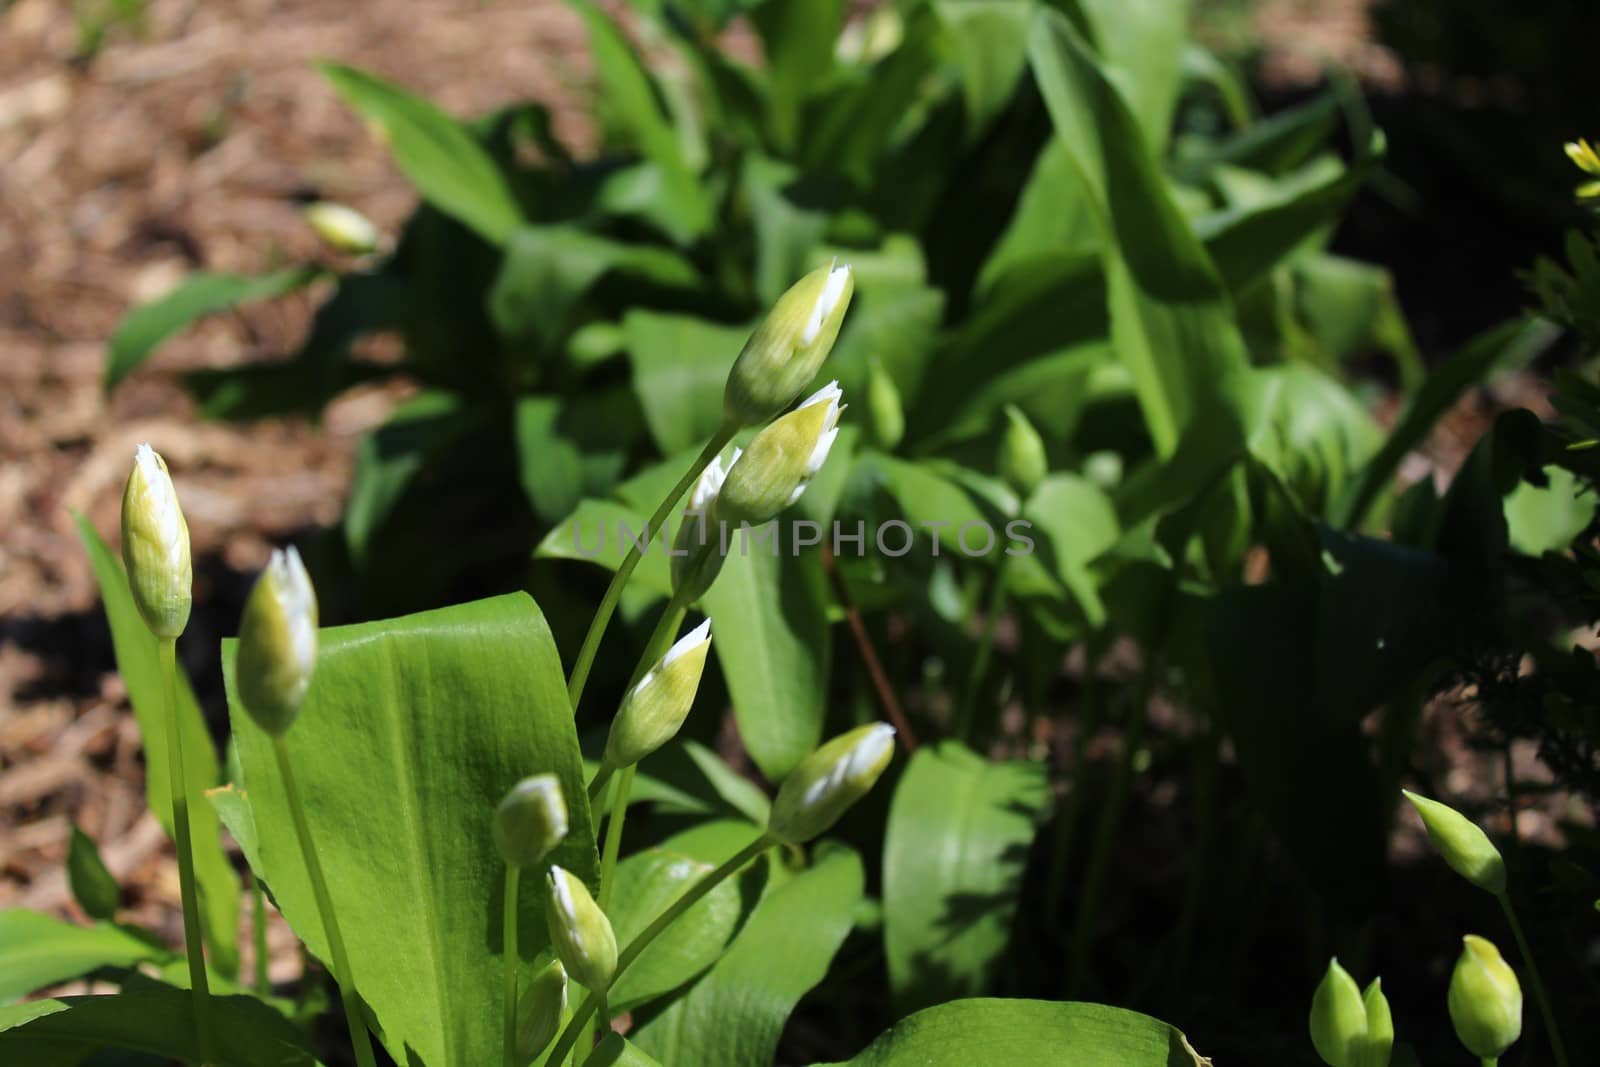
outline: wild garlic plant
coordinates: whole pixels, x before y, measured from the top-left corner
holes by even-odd
[[[763,832],[677,894],[633,937],[620,944],[610,916],[631,790],[638,765],[675,737],[693,708],[713,638],[709,618],[679,636],[687,612],[714,585],[727,549],[727,527],[759,527],[799,500],[828,458],[845,406],[837,381],[794,403],[828,355],[853,292],[851,268],[831,263],[800,279],[754,332],[727,379],[725,423],[656,509],[646,540],[653,538],[690,490],[673,557],[673,589],[614,715],[584,802],[606,825],[596,886],[550,859],[570,833],[569,799],[557,774],[533,773],[515,784],[475,830],[491,838],[505,869],[499,909],[504,955],[499,1004],[464,1006],[499,1017],[503,1067],[522,1067],[550,1048],[546,1065],[587,1061],[596,1027],[610,1033],[609,992],[646,949],[708,895],[774,846],[800,847],[825,833],[882,776],[894,753],[894,729],[883,723],[863,725],[820,746],[782,781]],[[377,1064],[361,991],[364,975],[354,967],[338,918],[342,910],[370,906],[365,901],[335,898],[316,843],[287,739],[316,683],[319,654],[318,604],[313,584],[296,549],[275,550],[245,603],[233,661],[233,694],[255,729],[266,735],[357,1062],[363,1067]],[[205,1064],[232,1062],[218,1041],[200,927],[175,692],[175,646],[191,610],[191,563],[187,528],[166,463],[145,444],[138,451],[123,505],[123,547],[129,587],[142,618],[158,641],[168,700],[169,744],[196,1061]],[[575,712],[607,625],[642,551],[636,545],[603,596],[566,685]],[[518,920],[528,893],[542,895],[553,958],[522,982]],[[748,445],[721,456],[736,434],[753,428]]]

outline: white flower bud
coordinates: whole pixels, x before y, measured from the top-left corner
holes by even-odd
[[[531,979],[519,1002],[517,1028],[517,1050],[520,1062],[528,1063],[541,1053],[558,1032],[568,1002],[567,975],[561,960],[553,960]]]
[[[605,765],[619,769],[638,763],[676,735],[692,706],[709,651],[711,621],[709,617],[692,631],[677,641],[658,663],[629,692],[611,726],[603,757]]]
[[[606,989],[615,973],[617,961],[617,945],[610,922],[598,906],[583,882],[559,866],[552,866],[548,874],[549,894],[547,917],[552,945],[571,977],[592,992]]]
[[[675,537],[670,566],[674,591],[685,604],[694,603],[710,588],[725,562],[721,546],[720,521],[715,506],[728,472],[743,453],[737,447],[725,464],[719,455],[703,471],[694,488]]]
[[[508,866],[527,867],[538,863],[564,839],[568,830],[568,812],[560,782],[554,774],[542,774],[525,778],[510,790],[497,807],[494,825],[495,844]]]
[[[241,621],[236,666],[236,679],[240,701],[256,723],[271,735],[284,734],[297,715],[310,686],[318,655],[318,608],[314,590],[297,550],[292,547],[275,551],[248,598]]]
[[[872,788],[892,758],[895,731],[890,725],[880,723],[863,726],[828,741],[803,760],[783,782],[774,801],[769,818],[768,832],[781,841],[798,845],[812,839],[829,829],[846,811]]]
[[[135,464],[126,486],[121,512],[122,550],[133,599],[146,624],[157,637],[172,639],[180,635],[186,626],[192,606],[192,572],[189,532],[165,461],[146,443],[136,449]]]
[[[812,380],[832,348],[853,292],[853,276],[850,266],[828,266],[807,274],[784,294],[748,340],[730,372],[725,390],[724,405],[727,418],[735,425],[757,425],[786,408]]]
[[[730,523],[747,522],[754,525],[766,522],[797,501],[825,462],[837,437],[839,415],[846,409],[836,380],[819,390],[791,412],[778,419],[759,433],[730,470],[717,498],[717,514]]]
[[[321,201],[307,206],[303,211],[303,216],[312,228],[325,243],[338,252],[354,255],[365,255],[377,250],[381,242],[381,233],[375,225],[362,214],[347,206],[333,202]]]

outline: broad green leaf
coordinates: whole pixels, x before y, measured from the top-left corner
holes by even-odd
[[[1482,333],[1430,373],[1420,390],[1412,397],[1376,456],[1364,467],[1334,512],[1333,524],[1340,528],[1358,527],[1365,519],[1369,509],[1407,454],[1424,439],[1440,416],[1450,409],[1465,390],[1500,373],[1526,364],[1553,342],[1560,330],[1543,320],[1511,321]]]
[[[716,961],[738,926],[743,908],[739,880],[730,878],[689,909],[636,960],[611,989],[609,1005],[614,1012],[625,1011],[679,988]],[[704,841],[718,824],[708,823],[629,857],[617,865],[610,916],[619,945],[627,945],[702,876],[750,841],[760,831],[741,823],[725,824],[738,844],[715,856],[694,838]]]
[[[462,124],[426,99],[362,71],[336,63],[322,63],[320,69],[343,98],[361,116],[382,130],[396,163],[428,202],[466,225],[493,244],[504,244],[521,220],[521,212],[505,180],[493,160]]]
[[[1594,492],[1566,469],[1547,465],[1543,471],[1548,481],[1548,485],[1540,486],[1524,481],[1506,497],[1504,506],[1510,545],[1518,551],[1536,557],[1544,553],[1565,551],[1594,518],[1597,504]]]
[[[162,342],[201,318],[243,304],[276,298],[310,283],[322,274],[315,266],[299,266],[260,276],[208,273],[193,273],[168,293],[129,312],[111,337],[103,384],[108,393],[144,362]]]
[[[139,991],[114,995],[74,997],[37,1001],[0,1009],[0,1061],[22,1067],[78,1067],[99,1052],[115,1050],[146,1053],[170,1061],[201,1063],[195,1035],[190,991],[153,983],[143,983]],[[230,1067],[317,1067],[318,1063],[300,1029],[255,996],[213,996],[209,1006],[220,1059]]]
[[[710,438],[723,424],[723,393],[727,375],[750,332],[747,327],[732,327],[687,315],[666,314],[643,309],[630,310],[623,320],[623,337],[633,369],[633,387],[650,432],[663,455],[674,455]]]
[[[1177,1029],[1152,1017],[1100,1004],[999,999],[969,999],[928,1008],[897,1023],[857,1056],[841,1063],[815,1067],[972,1067],[991,1064],[1058,1064],[1073,1067],[1203,1067],[1210,1062],[1201,1058]]]
[[[108,922],[86,927],[68,923],[45,914],[18,908],[0,910],[0,1004],[8,1003],[28,993],[82,976],[103,967],[129,967],[145,961],[162,959],[172,953]]]
[[[459,395],[438,390],[417,394],[397,407],[386,423],[362,437],[356,447],[351,483],[343,517],[343,533],[352,560],[359,569],[367,561],[370,547],[419,471],[473,428],[477,414],[465,408]]]
[[[1034,19],[1029,56],[1060,140],[1068,147],[1101,234],[1101,260],[1106,283],[1113,346],[1133,376],[1150,437],[1163,457],[1173,453],[1184,425],[1199,411],[1229,404],[1231,382],[1247,364],[1229,298],[1214,265],[1168,193],[1167,184],[1148,149],[1118,81],[1102,67],[1069,20],[1058,12],[1042,11]]]
[[[1010,220],[979,272],[976,289],[980,295],[995,293],[1008,271],[1024,267],[1029,260],[1041,255],[1078,256],[1096,253],[1100,237],[1088,201],[1081,194],[1081,181],[1076,171],[1073,156],[1060,137],[1052,137],[1039,153]]]
[[[500,1042],[498,1004],[503,953],[500,923],[504,867],[491,838],[492,811],[508,789],[528,774],[555,773],[566,793],[571,832],[550,859],[593,883],[597,865],[579,753],[559,658],[541,612],[527,596],[515,594],[393,620],[324,630],[317,673],[305,707],[284,739],[349,952],[356,986],[397,1063],[421,1062],[433,1067],[476,1067],[498,1061]],[[294,834],[270,740],[237,704],[233,685],[234,641],[227,641],[223,655],[248,824],[234,831],[241,841],[256,840],[256,873],[269,886],[280,909],[310,950],[327,962],[328,949]],[[529,962],[548,944],[539,879],[522,879],[518,954]],[[241,805],[231,802],[224,807],[233,822]]]
[[[1113,505],[1104,490],[1080,476],[1057,472],[1043,481],[1027,502],[1022,517],[1030,524],[1024,533],[1031,543],[1028,554],[1008,557],[1006,579],[1018,595],[1058,599],[1069,594],[1092,627],[1105,622],[1105,611],[1096,582],[1089,570],[1090,563],[1113,546],[1122,532]]]
[[[614,271],[657,285],[692,288],[698,276],[693,266],[670,250],[639,244],[626,244],[591,234],[570,225],[533,226],[524,224],[510,234],[501,268],[487,297],[489,312],[502,336],[513,339],[531,338],[542,350],[550,347],[564,335],[573,306],[602,277]]]
[[[145,750],[147,805],[170,836],[173,831],[173,819],[165,689],[160,668],[157,642],[135,607],[123,566],[81,514],[76,521],[105,605],[118,670],[127,688]],[[203,934],[211,965],[227,976],[238,972],[237,933],[241,891],[239,880],[223,850],[216,816],[202,798],[204,792],[220,783],[217,753],[182,666],[177,672],[176,697]]]
[[[1307,365],[1283,365],[1253,369],[1241,381],[1240,397],[1249,451],[1279,477],[1306,513],[1320,518],[1342,497],[1361,470],[1378,449],[1382,435],[1363,406],[1341,383]]]
[[[1027,28],[1033,5],[1027,0],[1008,0],[998,3],[974,4],[956,0],[939,0],[935,7],[955,48],[955,60],[960,76],[968,123],[966,134],[968,143],[975,141],[1010,101],[1027,61],[1026,48]]]
[[[751,223],[755,231],[756,247],[755,294],[761,303],[771,305],[797,280],[809,270],[820,265],[814,251],[826,232],[830,215],[818,207],[804,203],[805,186],[799,169],[788,163],[753,153],[746,160],[740,175],[744,191],[750,202]]]
[[[595,563],[615,572],[629,550],[643,536],[648,516],[639,510],[617,500],[583,500],[574,513],[551,530],[541,542],[535,553],[536,557],[582,560]],[[630,580],[629,588],[636,586],[664,597],[671,596],[672,586],[666,549],[658,538],[644,553]]]
[[[607,1035],[584,1062],[584,1067],[663,1067],[660,1063],[616,1032]]]
[[[514,416],[520,482],[537,516],[551,523],[572,513],[586,493],[609,492],[623,472],[626,461],[626,436],[612,433],[616,422],[600,415],[615,408],[602,393],[590,392],[575,398],[551,395],[524,396],[518,400]]]
[[[94,841],[72,824],[67,863],[68,880],[74,897],[83,911],[93,919],[112,920],[120,904],[122,890],[106,867]]]
[[[630,1036],[641,1049],[667,1064],[714,1064],[718,1067],[769,1067],[785,1022],[800,998],[822,981],[834,956],[851,929],[863,888],[862,862],[852,850],[820,849],[814,866],[769,889],[721,959],[684,995]]]
[[[919,463],[882,456],[875,459],[875,470],[881,477],[883,486],[899,506],[904,521],[909,523],[919,540],[928,537],[937,541],[939,551],[964,555],[960,531],[989,524],[989,517],[977,504],[967,490],[925,462]],[[968,533],[974,548],[982,547],[975,533]]]
[[[659,97],[651,76],[615,22],[589,0],[570,0],[588,31],[589,48],[603,92],[601,103],[606,115],[637,145],[643,155],[664,167],[683,169],[684,163],[677,135]]]
[[[903,1014],[946,1000],[978,994],[990,989],[1008,944],[1029,849],[1049,796],[1044,765],[1029,760],[989,763],[956,740],[917,750],[895,790],[889,813],[884,850],[884,897],[885,937],[889,976],[897,1013]]]
[[[770,91],[770,124],[777,143],[783,149],[793,149],[799,131],[802,103],[806,95],[816,86],[822,84],[834,66],[835,44],[845,13],[845,0],[774,0],[750,9],[750,18],[760,36],[768,65],[767,78]]]
[[[1189,0],[1074,0],[1088,22],[1087,34],[1109,80],[1115,83],[1151,152],[1159,154],[1168,140],[1182,76],[1182,57],[1188,43]]]
[[[719,577],[703,599],[703,607],[713,620],[713,647],[727,684],[741,738],[755,763],[770,782],[782,779],[821,740],[831,647],[828,633],[827,598],[819,555],[808,549],[792,554],[792,528],[782,521],[730,535],[728,555]]]

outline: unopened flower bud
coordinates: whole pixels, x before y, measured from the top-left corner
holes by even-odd
[[[1023,413],[1014,404],[1005,406],[1007,425],[1000,442],[997,465],[1000,476],[1019,496],[1025,498],[1031,495],[1048,473],[1049,467],[1044,444],[1039,434]]]
[[[541,1053],[556,1035],[567,1005],[567,975],[561,961],[557,958],[533,976],[519,1000],[517,1022],[517,1050],[520,1062],[528,1063]]]
[[[279,735],[288,730],[303,704],[316,665],[318,648],[318,608],[314,590],[296,548],[275,551],[248,598],[241,621],[236,666],[236,679],[241,703],[257,724],[269,734]]]
[[[655,751],[677,734],[693,703],[709,649],[711,620],[708,618],[672,646],[664,656],[628,693],[611,725],[604,752],[604,763],[611,768],[624,768],[637,763]]]
[[[1367,1019],[1359,986],[1335,958],[1330,960],[1327,971],[1313,995],[1310,1017],[1310,1033],[1313,1045],[1321,1059],[1331,1067],[1354,1067],[1354,1051],[1367,1034]]]
[[[1331,960],[1326,974],[1314,993],[1310,1016],[1310,1034],[1317,1053],[1329,1067],[1387,1067],[1393,1042],[1392,1018],[1379,981],[1374,980],[1363,995],[1354,980],[1335,958]]]
[[[725,389],[724,406],[728,421],[739,426],[760,424],[786,408],[812,380],[832,348],[853,291],[853,276],[850,266],[829,266],[810,272],[782,295],[748,340],[730,372]]]
[[[322,201],[308,205],[303,211],[303,217],[322,240],[335,251],[352,255],[365,255],[377,250],[381,241],[381,234],[377,227],[362,214],[347,206],[332,202]]]
[[[562,868],[555,866],[548,871],[549,899],[547,916],[551,940],[557,954],[572,978],[592,992],[607,989],[616,968],[617,946],[611,924],[594,900],[583,882]]]
[[[1448,1009],[1458,1039],[1474,1055],[1486,1060],[1497,1059],[1520,1037],[1522,1022],[1522,992],[1516,975],[1492,943],[1476,935],[1465,935],[1462,954],[1453,970],[1448,993]]]
[[[122,550],[133,599],[148,628],[159,638],[174,639],[184,631],[192,608],[192,577],[189,533],[165,461],[147,444],[140,444],[136,451],[135,464],[126,486],[121,512]]]
[[[755,437],[729,472],[717,498],[717,515],[729,523],[746,522],[756,526],[767,521],[798,500],[825,462],[837,435],[838,418],[844,408],[837,382],[831,382],[791,412],[774,421]]]
[[[1506,884],[1506,871],[1502,856],[1481,828],[1449,806],[1408,791],[1402,791],[1421,817],[1430,838],[1448,865],[1460,875],[1480,888],[1496,895],[1503,894]]]
[[[868,429],[875,444],[884,451],[892,451],[904,437],[905,423],[903,407],[899,391],[894,382],[875,358],[869,363],[867,389]]]
[[[1367,1038],[1362,1054],[1358,1059],[1358,1067],[1388,1067],[1394,1042],[1394,1028],[1392,1014],[1389,1003],[1381,988],[1381,979],[1373,979],[1362,996],[1367,1018]]]
[[[540,774],[523,779],[507,793],[496,809],[494,825],[494,840],[502,857],[509,866],[528,867],[537,864],[563,840],[568,831],[568,813],[560,782],[554,774]]]
[[[684,604],[694,603],[709,589],[720,572],[725,558],[721,544],[720,520],[715,505],[729,470],[742,454],[742,450],[736,448],[725,465],[720,456],[713,459],[700,476],[694,488],[675,537],[670,563],[674,592]]]
[[[793,844],[805,843],[825,832],[853,805],[869,791],[887,767],[892,756],[895,730],[885,723],[865,725],[829,740],[803,760],[781,784],[769,815],[768,832],[781,841]]]

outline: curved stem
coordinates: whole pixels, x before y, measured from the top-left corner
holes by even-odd
[[[319,913],[329,944],[347,1022],[359,1067],[375,1067],[375,1061],[361,1009],[356,997],[353,973],[321,865],[313,841],[299,790],[282,735],[273,736],[273,746],[288,805]]]
[[[620,598],[621,593],[642,555],[639,545],[634,544],[614,575],[592,620],[568,681],[569,700],[576,714],[601,639]],[[711,439],[694,462],[663,500],[647,524],[644,544],[651,543],[682,496],[697,480],[702,472],[737,432],[737,427],[725,424]]]
[[[621,953],[611,981],[611,986],[649,945],[676,920],[709,892],[777,842],[769,834],[763,834],[722,864],[701,878],[626,946]],[[579,1035],[605,998],[606,989],[590,993],[561,1034],[546,1062],[552,1065],[560,1065],[576,1043]]]
[[[1568,1061],[1563,1041],[1555,1021],[1554,1014],[1541,977],[1528,943],[1507,892],[1503,890],[1496,896],[1511,928],[1516,943],[1526,965],[1557,1067],[1568,1067]]]
[[[517,972],[519,960],[518,943],[518,897],[521,868],[513,864],[506,864],[504,884],[503,925],[504,963],[503,990],[504,1001],[503,1006],[504,1067],[518,1067],[517,1048]]]
[[[185,947],[191,984],[192,1003],[201,1058],[207,1064],[218,1062],[210,1015],[209,988],[199,915],[185,769],[176,696],[175,638],[163,638],[158,641],[160,665],[165,689],[166,735],[174,836],[179,867],[180,893],[185,934]]]
[[[270,993],[270,983],[267,934],[267,918],[264,892],[259,881],[251,875],[252,904],[253,918],[252,923],[254,950],[254,970],[256,991],[264,995]]]

